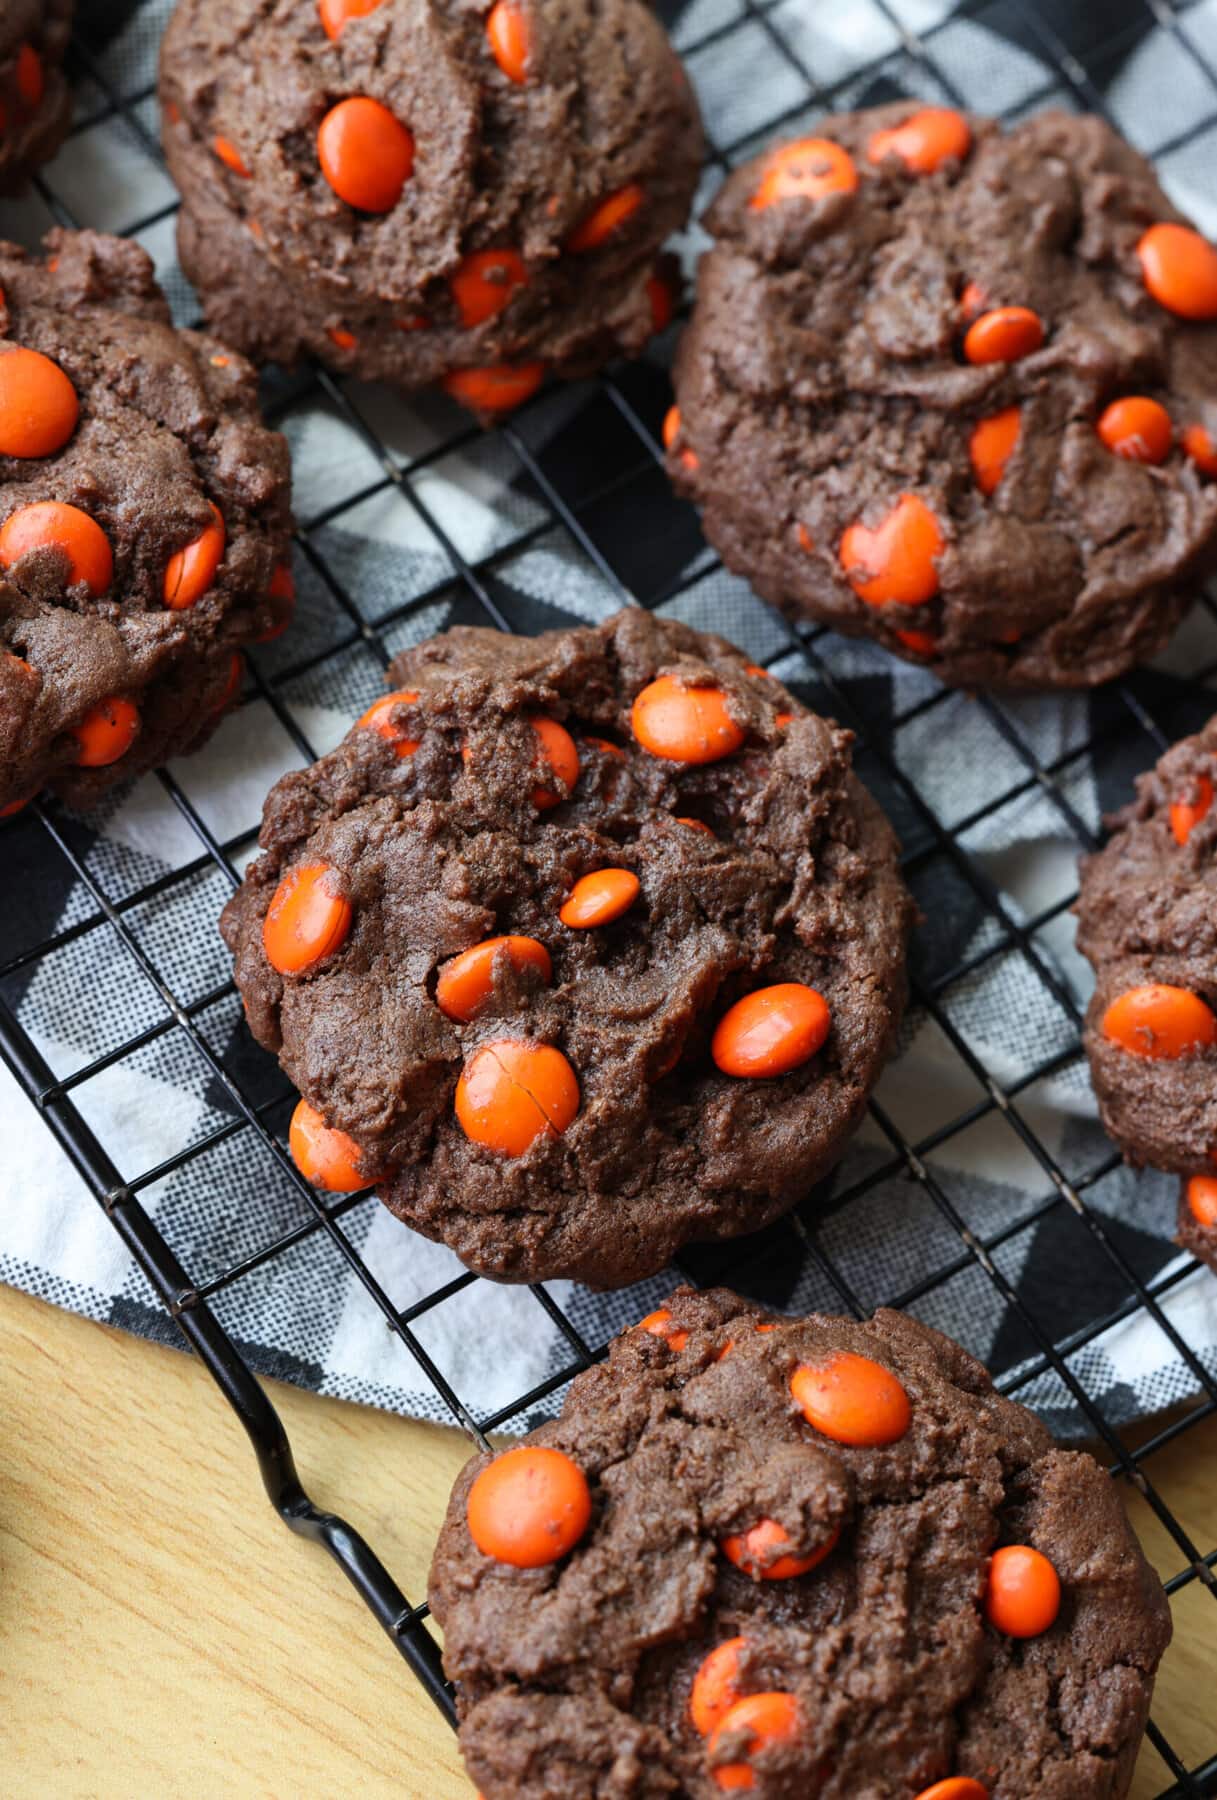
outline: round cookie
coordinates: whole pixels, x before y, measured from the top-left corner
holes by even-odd
[[[850,769],[850,735],[812,714],[725,641],[630,608],[603,625],[525,638],[461,627],[401,655],[389,673],[397,695],[376,705],[328,757],[279,781],[266,803],[259,858],[222,917],[250,1027],[305,1096],[292,1129],[297,1163],[319,1185],[348,1190],[374,1178],[389,1209],[484,1274],[513,1281],[561,1276],[618,1286],[658,1269],[683,1242],[753,1231],[792,1206],[837,1159],[893,1044],[905,997],[904,953],[912,912],[890,827]]]
[[[868,1324],[824,1316],[772,1319],[729,1292],[682,1289],[573,1383],[560,1416],[497,1457],[476,1456],[457,1479],[431,1567],[429,1604],[444,1632],[446,1673],[456,1682],[462,1753],[483,1800],[589,1800],[610,1794],[704,1800],[738,1789],[786,1800],[1119,1800],[1127,1791],[1171,1617],[1164,1594],[1128,1528],[1114,1486],[1089,1455],[1060,1451],[1032,1413],[997,1394],[985,1369],[949,1339],[898,1313],[880,1310]]]
[[[1077,945],[1096,970],[1096,986],[1086,1014],[1084,1040],[1103,1123],[1129,1161],[1193,1176],[1217,1171],[1217,842],[1217,815],[1212,804],[1217,772],[1217,722],[1215,718],[1199,733],[1174,745],[1151,771],[1137,780],[1137,799],[1109,822],[1115,833],[1101,852],[1081,862]]]
[[[11,193],[21,189],[30,170],[53,156],[65,136],[71,118],[71,96],[61,68],[69,37],[74,0],[0,0],[0,193]]]
[[[979,687],[1070,688],[1102,683],[1154,654],[1171,634],[1217,548],[1217,250],[1181,224],[1147,163],[1097,118],[1044,114],[1002,132],[994,122],[904,103],[825,121],[822,136],[773,151],[732,174],[706,218],[718,242],[701,264],[695,313],[677,355],[676,406],[664,429],[673,481],[702,507],[704,530],[727,564],[788,613],[878,641],[950,682]]]
[[[173,329],[147,254],[133,243],[91,232],[51,232],[44,260],[0,243],[0,810],[15,812],[47,783],[72,804],[87,805],[105,788],[202,744],[241,687],[241,646],[277,634],[291,611],[289,476],[287,443],[260,423],[254,372],[244,360],[207,336]]]
[[[655,271],[659,247],[687,219],[703,148],[696,102],[682,68],[646,0],[506,0],[478,5],[465,0],[289,0],[181,0],[165,35],[160,66],[166,156],[182,195],[179,252],[214,328],[252,356],[290,363],[307,351],[340,371],[384,379],[407,391],[442,380],[455,397],[486,416],[514,406],[538,388],[547,370],[564,377],[587,372],[617,353],[636,353],[672,310],[668,277]]]

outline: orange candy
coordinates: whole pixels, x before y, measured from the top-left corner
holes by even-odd
[[[960,294],[959,303],[960,315],[965,323],[970,323],[988,308],[988,295],[983,286],[975,280],[968,280]]]
[[[575,1073],[565,1056],[554,1047],[512,1040],[501,1040],[481,1047],[464,1066],[456,1088],[455,1109],[460,1126],[471,1141],[508,1156],[521,1156],[538,1137],[562,1135],[579,1110],[579,1088]]]
[[[857,189],[860,180],[851,156],[841,146],[825,138],[812,137],[790,143],[780,148],[768,159],[759,185],[750,202],[751,209],[763,210],[772,205],[796,198],[818,200],[835,192],[852,193]]]
[[[372,730],[393,746],[396,756],[403,759],[413,756],[421,741],[408,736],[405,728],[395,717],[398,707],[416,704],[418,697],[417,692],[399,691],[384,696],[367,709],[357,722],[357,726]]]
[[[790,1537],[786,1529],[773,1519],[763,1519],[745,1533],[732,1535],[722,1541],[720,1548],[731,1562],[754,1580],[781,1580],[795,1578],[808,1572],[829,1555],[838,1541],[839,1531],[834,1530],[826,1540],[808,1555],[800,1556],[789,1553]]]
[[[131,746],[137,736],[140,722],[138,710],[132,702],[122,697],[112,697],[102,702],[71,730],[79,743],[78,765],[84,767],[108,766],[119,760]]]
[[[237,176],[247,179],[251,178],[251,172],[236,145],[229,139],[217,135],[212,140],[212,148],[216,156]]]
[[[384,0],[319,0],[320,19],[327,36],[333,41],[338,39],[345,25],[349,20],[366,16],[377,10]]]
[[[527,283],[527,271],[522,257],[514,249],[486,249],[466,256],[451,278],[451,288],[464,325],[472,328],[496,316],[508,305],[516,288]]]
[[[1217,317],[1217,249],[1192,228],[1164,221],[1151,226],[1140,239],[1137,248],[1146,289],[1160,304],[1177,315],[1191,320],[1207,320]]]
[[[659,334],[671,323],[675,308],[675,301],[670,284],[658,276],[650,276],[646,283],[646,290],[651,310],[654,331]]]
[[[709,1739],[708,1748],[712,1758],[721,1745],[742,1732],[748,1732],[750,1740],[746,1752],[748,1760],[718,1765],[712,1769],[714,1781],[723,1791],[749,1791],[756,1786],[756,1775],[751,1759],[771,1746],[790,1742],[796,1737],[800,1722],[799,1706],[793,1694],[782,1691],[770,1691],[749,1696],[738,1701],[723,1714]]]
[[[685,686],[673,676],[663,675],[641,690],[632,706],[631,723],[634,736],[644,749],[662,759],[693,765],[712,763],[738,751],[745,741],[745,733],[730,715],[723,692],[716,686]]]
[[[32,111],[40,105],[44,94],[44,76],[42,60],[31,44],[21,44],[16,61],[16,77],[19,95],[26,108]]]
[[[1169,414],[1159,402],[1144,396],[1132,396],[1117,400],[1108,405],[1098,420],[1096,429],[1101,440],[1112,453],[1122,458],[1149,464],[1160,464],[1169,455],[1173,440],[1173,429]]]
[[[652,1312],[639,1322],[638,1328],[665,1340],[671,1350],[678,1353],[686,1347],[690,1333],[673,1324],[670,1309],[663,1307]]]
[[[1203,999],[1188,990],[1165,984],[1147,984],[1126,991],[1109,1005],[1102,1019],[1103,1035],[1131,1054],[1155,1060],[1174,1060],[1193,1055],[1217,1043],[1217,1017]]]
[[[623,762],[627,760],[626,754],[622,748],[608,740],[593,736],[588,736],[584,741],[590,746],[616,761]]]
[[[917,1795],[914,1800],[990,1800],[989,1790],[980,1782],[968,1777],[952,1776],[934,1784]]]
[[[335,347],[344,351],[353,351],[357,346],[358,340],[355,334],[343,327],[334,326],[326,328],[326,334]]]
[[[711,1044],[712,1057],[718,1068],[728,1075],[751,1079],[777,1077],[800,1067],[818,1052],[827,1038],[831,1023],[830,1010],[820,993],[805,984],[789,982],[755,990],[731,1006],[716,1025]]]
[[[375,214],[387,213],[396,205],[403,187],[412,174],[415,148],[413,135],[383,104],[364,95],[342,100],[326,114],[317,131],[317,152],[323,175],[338,197],[358,210]]]
[[[529,28],[518,0],[497,0],[488,17],[486,27],[488,41],[495,60],[503,74],[514,83],[522,84],[526,81],[530,47]]]
[[[634,905],[640,890],[639,880],[633,872],[622,868],[610,868],[593,872],[577,881],[559,912],[560,921],[571,929],[588,929],[607,924],[623,916]]]
[[[55,548],[66,558],[69,566],[68,586],[84,583],[96,597],[109,587],[113,574],[113,557],[109,542],[103,530],[87,513],[69,504],[47,501],[21,507],[11,514],[0,528],[0,567],[13,567],[26,555],[43,548]]]
[[[194,540],[172,556],[166,568],[163,583],[164,602],[171,610],[185,610],[196,604],[210,588],[225,552],[227,531],[220,510],[209,500],[213,520]]]
[[[330,865],[316,861],[295,867],[282,879],[272,899],[263,923],[263,945],[268,960],[280,974],[301,974],[341,948],[350,932],[353,911],[348,901],[335,891],[337,875]]]
[[[1191,424],[1184,429],[1181,439],[1186,454],[1204,474],[1217,478],[1217,445],[1209,431],[1200,424]]]
[[[568,791],[573,790],[578,778],[580,765],[576,746],[569,732],[555,720],[542,716],[536,716],[528,720],[538,740],[540,759],[565,786]],[[542,811],[557,805],[566,796],[543,785],[539,785],[533,789],[532,797],[534,805]]]
[[[661,428],[661,438],[666,450],[672,451],[681,431],[681,415],[678,407],[674,405],[667,410]],[[687,470],[694,471],[700,466],[697,456],[690,450],[686,449],[680,453],[680,461]]]
[[[1187,1203],[1194,1219],[1201,1227],[1210,1228],[1217,1226],[1217,1177],[1195,1176],[1188,1181],[1186,1188]]]
[[[467,1525],[474,1543],[485,1555],[518,1568],[537,1568],[558,1561],[576,1546],[591,1523],[592,1501],[586,1477],[576,1463],[561,1450],[539,1445],[521,1445],[498,1456],[477,1475],[469,1491],[466,1508]]]
[[[1021,432],[1021,412],[1019,406],[1011,406],[980,420],[974,428],[969,441],[969,455],[977,487],[988,497],[1000,486],[1007,464],[1017,445]]]
[[[869,141],[866,154],[871,162],[880,163],[889,156],[896,156],[910,172],[920,175],[931,173],[947,160],[963,161],[971,148],[972,134],[967,119],[954,109],[929,107],[918,111],[900,125],[876,132]]]
[[[504,954],[518,971],[532,967],[546,985],[552,980],[552,962],[546,947],[533,938],[519,935],[494,936],[450,959],[440,970],[436,990],[436,1003],[447,1017],[465,1024],[475,1018],[493,994],[495,961],[500,954]]]
[[[623,226],[639,210],[645,198],[645,191],[638,183],[631,183],[609,196],[590,213],[567,239],[566,247],[569,252],[582,253],[598,248]]]
[[[1004,306],[985,312],[975,319],[966,332],[963,347],[965,358],[976,365],[1015,362],[1039,349],[1044,340],[1044,326],[1038,315],[1029,308],[1018,306]]]
[[[695,1675],[690,1693],[689,1712],[694,1728],[703,1736],[708,1736],[725,1713],[742,1697],[738,1685],[738,1671],[740,1656],[748,1642],[744,1636],[736,1636],[721,1643],[704,1658]]]
[[[0,345],[0,454],[25,459],[41,458],[55,453],[67,443],[76,428],[80,406],[73,385],[58,364],[40,353],[18,345]]]
[[[675,822],[685,827],[713,837],[716,835],[710,826],[703,821],[690,817],[676,816]]]
[[[994,1627],[1005,1635],[1022,1639],[1040,1635],[1051,1627],[1059,1613],[1061,1594],[1059,1577],[1051,1563],[1042,1553],[1028,1546],[1016,1545],[998,1549],[991,1560],[985,1599],[986,1616]]]
[[[504,364],[450,371],[443,379],[443,386],[449,395],[475,412],[494,413],[512,410],[526,401],[538,390],[544,378],[545,366],[541,361],[518,365]]]
[[[913,1413],[907,1392],[894,1374],[877,1362],[854,1353],[838,1351],[818,1365],[801,1364],[790,1377],[790,1391],[808,1423],[833,1441],[856,1447],[879,1447],[898,1441],[908,1431]]]
[[[899,641],[914,654],[929,658],[936,656],[938,651],[938,644],[930,634],[913,630],[899,630],[895,634]]]
[[[914,605],[929,601],[939,590],[939,576],[934,562],[946,545],[941,527],[933,511],[918,497],[906,493],[873,529],[857,522],[844,531],[838,553],[848,583],[866,604],[882,607],[889,604]]]
[[[326,1125],[320,1113],[302,1098],[294,1110],[289,1129],[289,1149],[298,1169],[310,1184],[328,1192],[351,1192],[366,1185],[359,1168],[360,1148],[348,1134]]]
[[[1214,797],[1214,787],[1209,777],[1201,775],[1196,778],[1194,786],[1195,799],[1187,801],[1180,800],[1171,804],[1169,811],[1171,830],[1178,844],[1185,845],[1194,827],[1209,813]]]

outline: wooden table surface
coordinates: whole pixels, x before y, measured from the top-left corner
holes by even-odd
[[[407,1796],[409,1800],[471,1800],[452,1735],[325,1553],[291,1538],[266,1502],[245,1436],[195,1359],[87,1323],[0,1288],[0,1710],[5,1800],[177,1797]],[[364,1532],[412,1600],[423,1596],[429,1554],[452,1478],[468,1454],[461,1435],[271,1384],[307,1487]],[[1192,1763],[1217,1747],[1212,1678],[1217,1648],[1217,1606],[1194,1582],[1174,1601],[1175,1639],[1159,1677],[1154,1716]],[[1152,1458],[1148,1472],[1204,1552],[1217,1541],[1217,1418],[1211,1418]],[[1129,1510],[1156,1567],[1173,1574],[1184,1559],[1135,1493]],[[1143,1749],[1133,1800],[1148,1800],[1169,1783],[1159,1757]]]

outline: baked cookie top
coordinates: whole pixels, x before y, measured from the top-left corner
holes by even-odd
[[[31,167],[52,157],[68,128],[71,110],[70,93],[60,65],[67,47],[73,8],[72,0],[0,0],[0,193],[19,189]]]
[[[992,121],[905,103],[825,121],[822,137],[780,147],[732,174],[706,218],[717,244],[701,264],[695,315],[679,351],[668,463],[678,486],[702,505],[706,532],[728,562],[777,603],[930,665],[943,679],[981,686],[1088,686],[1150,657],[1168,637],[1217,546],[1217,253],[1171,206],[1148,164],[1098,118],[1046,113],[1003,131]]]
[[[456,1681],[463,1756],[484,1800],[586,1800],[609,1794],[706,1800],[742,1788],[775,1800],[1040,1800],[1124,1795],[1171,1623],[1165,1596],[1130,1532],[1113,1485],[1090,1456],[1059,1451],[1035,1415],[996,1394],[985,1370],[953,1342],[901,1314],[880,1310],[868,1324],[833,1318],[773,1319],[728,1292],[681,1290],[574,1382],[560,1416],[497,1457],[475,1457],[456,1482],[431,1569],[430,1604],[444,1632],[446,1673]]]
[[[613,1286],[655,1270],[687,1239],[732,1236],[775,1218],[829,1168],[858,1120],[899,1025],[910,908],[889,826],[850,769],[850,735],[811,713],[725,641],[631,608],[601,626],[521,638],[461,627],[403,654],[390,671],[396,693],[373,707],[329,756],[278,783],[265,806],[261,855],[223,917],[250,1026],[305,1096],[292,1139],[306,1174],[338,1189],[374,1179],[390,1209],[485,1273],[518,1280],[561,1274]],[[302,1137],[308,1119],[324,1123],[320,1140]]]

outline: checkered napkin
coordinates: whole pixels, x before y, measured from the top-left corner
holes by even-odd
[[[202,754],[173,767],[179,790],[238,869],[250,858],[264,794],[279,774],[332,747],[381,688],[381,668],[358,628],[370,624],[393,653],[455,622],[488,620],[458,568],[472,566],[485,596],[518,631],[605,618],[629,597],[731,638],[817,706],[862,724],[874,746],[858,764],[898,825],[925,920],[913,955],[917,997],[870,1117],[832,1179],[789,1221],[738,1245],[690,1251],[681,1268],[789,1310],[904,1300],[912,1312],[960,1339],[1065,1434],[1083,1426],[1068,1385],[1041,1357],[1047,1339],[1114,1425],[1194,1392],[1195,1362],[1217,1372],[1217,1283],[1173,1248],[1174,1182],[1119,1166],[1100,1128],[1076,1038],[1089,983],[1068,916],[1079,845],[1159,748],[1117,694],[991,702],[939,693],[924,672],[825,633],[800,646],[742,584],[716,567],[689,509],[674,500],[636,426],[655,431],[669,398],[664,343],[616,378],[615,398],[594,383],[543,397],[506,433],[482,434],[432,396],[413,404],[352,383],[341,406],[311,381],[268,377],[267,400],[290,439],[305,552],[296,556],[299,620],[287,638],[253,653],[260,681]],[[276,1066],[248,1037],[215,920],[231,886],[165,784],[151,776],[80,817],[54,811],[71,856],[32,818],[6,829],[5,967],[0,998],[199,1287],[247,1262],[213,1297],[214,1310],[256,1367],[320,1391],[433,1419],[451,1415],[278,1163],[242,1118],[205,1048],[282,1135],[293,1098]],[[664,9],[700,93],[711,134],[732,162],[821,114],[911,93],[1014,116],[1045,104],[1102,105],[1138,146],[1154,154],[1177,201],[1217,234],[1217,0],[1171,9],[1021,0],[953,11],[935,0],[694,0]],[[155,154],[154,63],[170,0],[122,5],[85,6],[78,128],[32,198],[0,209],[4,233],[34,244],[58,207],[74,221],[135,234],[151,252],[181,320],[196,310],[173,257],[172,189]],[[175,1333],[96,1204],[3,1064],[0,1071],[7,1199],[0,1213],[0,1278],[91,1317],[175,1342]],[[472,1414],[488,1420],[555,1375],[570,1355],[551,1313],[531,1290],[474,1281],[416,1314],[412,1331]],[[341,1217],[350,1245],[398,1310],[415,1308],[462,1273],[452,1254],[408,1231],[369,1197]],[[1200,724],[1211,704],[1186,676],[1217,659],[1217,626],[1199,607],[1161,666],[1133,683],[1137,700],[1171,738]],[[593,1346],[655,1305],[678,1271],[610,1296],[555,1281],[547,1295]],[[188,1017],[183,1027],[97,905],[100,892]],[[1134,1281],[1153,1291],[1168,1330],[1135,1302]],[[555,518],[555,494],[578,521],[578,536]],[[893,1150],[893,1132],[917,1149],[914,1165]],[[684,246],[689,266],[705,241],[694,230]],[[537,1416],[528,1406],[505,1421],[520,1430]]]

